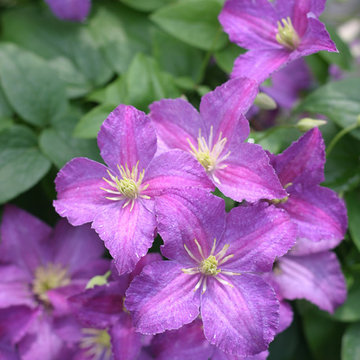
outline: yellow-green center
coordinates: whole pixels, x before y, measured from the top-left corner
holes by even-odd
[[[35,271],[33,283],[33,293],[38,296],[41,301],[48,302],[49,300],[47,295],[47,291],[54,289],[59,287],[68,285],[71,281],[70,277],[66,268],[65,269],[62,265],[49,263],[44,266],[39,266]]]
[[[215,256],[211,255],[209,257],[201,261],[200,266],[201,267],[199,267],[202,274],[207,275],[212,275],[214,276],[218,274],[221,270],[217,270],[218,262]]]
[[[278,21],[278,31],[276,37],[277,42],[287,48],[291,50],[293,50],[297,48],[300,42],[300,39],[293,25],[290,17],[285,18],[281,19],[281,21]]]
[[[97,360],[101,359],[106,360],[110,359],[112,355],[111,348],[111,339],[109,334],[107,330],[96,329],[90,328],[81,329],[84,335],[80,343],[80,348],[84,349],[87,356],[92,360]]]

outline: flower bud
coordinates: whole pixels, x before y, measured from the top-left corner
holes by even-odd
[[[317,127],[324,125],[327,123],[325,120],[316,119],[308,118],[303,118],[297,122],[296,127],[299,130],[303,132],[305,132],[314,128]]]

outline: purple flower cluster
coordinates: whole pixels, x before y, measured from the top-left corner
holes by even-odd
[[[267,152],[259,145],[248,142],[249,124],[245,116],[257,95],[259,83],[286,63],[319,50],[335,51],[335,47],[317,17],[323,9],[325,0],[278,0],[271,3],[266,0],[227,0],[219,19],[233,41],[251,50],[236,61],[232,79],[203,97],[198,111],[184,99],[165,99],[151,104],[149,116],[131,106],[119,105],[104,122],[98,135],[98,143],[105,165],[86,158],[75,158],[63,167],[56,177],[57,199],[54,203],[56,211],[70,222],[61,220],[53,230],[31,215],[11,205],[6,207],[2,218],[0,252],[0,355],[8,359],[27,359],[123,360],[170,359],[257,360],[266,359],[269,343],[292,322],[292,310],[286,300],[305,298],[330,313],[345,300],[346,287],[338,260],[331,251],[344,237],[347,221],[344,203],[333,191],[319,185],[324,179],[325,152],[322,136],[317,128],[310,130],[281,154],[275,155]],[[226,214],[224,199],[211,194],[216,188],[238,204]],[[162,239],[161,254],[148,252],[158,233]],[[113,258],[113,262],[103,259],[104,245]],[[48,1],[56,13],[57,1]]]

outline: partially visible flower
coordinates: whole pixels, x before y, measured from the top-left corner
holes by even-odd
[[[25,305],[32,309],[35,318],[18,344],[19,351],[22,358],[28,360],[46,359],[53,360],[64,349],[64,343],[62,339],[57,333],[57,322],[68,315],[68,307],[67,298],[85,288],[87,282],[96,274],[106,272],[110,262],[101,258],[104,251],[103,245],[93,230],[88,226],[73,228],[64,219],[59,222],[53,232],[50,227],[26,212],[8,204],[4,211],[1,224],[0,263],[0,308],[5,309],[17,305]]]
[[[294,243],[294,231],[293,226],[285,212],[262,203],[252,206],[239,206],[225,216],[224,200],[197,190],[188,190],[186,202],[180,192],[170,197],[163,196],[157,203],[157,209],[159,220],[158,230],[164,241],[162,254],[171,260],[155,262],[145,267],[140,275],[135,277],[126,293],[125,307],[132,313],[136,330],[146,334],[154,334],[178,328],[193,321],[201,314],[206,339],[212,344],[232,355],[242,357],[253,355],[265,350],[277,331],[279,316],[279,306],[273,289],[261,278],[260,273],[271,271],[275,258],[284,255]]]
[[[84,21],[88,15],[90,11],[91,5],[91,0],[44,0],[49,6],[54,15],[60,19],[63,20],[79,22]]]
[[[318,185],[324,180],[325,147],[320,130],[315,128],[306,133],[282,153],[278,155],[269,154],[273,166],[278,176],[281,183],[288,193],[288,196],[282,199],[274,200],[270,200],[274,205],[287,211],[292,220],[297,225],[297,239],[305,239],[313,241],[329,240],[337,243],[342,240],[345,234],[347,226],[347,220],[346,209],[344,203],[333,190]]]
[[[133,272],[129,274],[118,276],[115,267],[113,270],[108,284],[100,286],[96,286],[70,298],[69,300],[74,314],[78,319],[83,328],[81,329],[82,334],[79,338],[79,349],[73,359],[99,360],[97,359],[108,360],[116,359],[127,360],[138,360],[142,349],[143,345],[147,343],[145,335],[135,332],[131,316],[124,305],[125,296],[125,292],[134,276],[138,275],[144,266],[162,258],[159,254],[148,254],[138,262]]]
[[[219,16],[219,20],[232,41],[240,46],[250,50],[236,59],[231,77],[248,77],[254,79],[260,84],[274,72],[286,64],[297,59],[322,50],[337,52],[336,46],[332,41],[324,25],[318,20],[318,16],[323,12],[326,0],[277,0],[273,2],[266,0],[228,0]]]
[[[71,224],[76,225],[92,222],[92,226],[103,240],[113,258],[120,274],[131,272],[139,260],[145,255],[152,244],[154,238],[156,223],[154,208],[156,198],[172,189],[180,189],[186,192],[189,187],[203,188],[209,190],[214,189],[202,168],[190,155],[178,150],[169,151],[154,158],[157,147],[157,138],[148,116],[131,106],[119,105],[104,122],[98,135],[98,142],[101,154],[108,166],[85,158],[76,158],[67,163],[58,174],[55,181],[59,199],[54,202],[55,210],[62,216],[67,217]]]
[[[286,196],[286,192],[281,188],[264,150],[258,145],[245,142],[249,134],[249,123],[243,115],[252,104],[256,96],[258,87],[254,81],[245,78],[231,80],[202,97],[200,105],[200,113],[189,103],[182,99],[166,99],[150,104],[150,116],[155,126],[162,149],[180,149],[191,154],[200,163],[215,186],[225,195],[237,201],[247,200],[256,201],[262,198],[273,198]]]
[[[331,313],[346,300],[346,286],[344,277],[342,273],[340,264],[335,254],[329,250],[337,246],[341,239],[325,240],[317,242],[305,239],[298,239],[293,249],[287,254],[276,261],[272,276],[272,284],[276,284],[275,289],[280,296],[286,299],[292,300],[297,299],[306,299],[315,304],[321,309]]]

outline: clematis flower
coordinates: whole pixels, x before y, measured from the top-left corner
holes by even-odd
[[[326,240],[326,239],[316,242],[306,239],[298,239],[293,249],[287,254],[277,260],[272,275],[272,283],[278,294],[282,297],[289,300],[300,299],[306,299],[319,307],[321,309],[333,313],[335,309],[345,301],[346,297],[346,286],[344,277],[342,273],[340,264],[335,254],[329,250],[337,246],[341,239]]]
[[[78,22],[84,21],[88,15],[90,11],[91,5],[91,0],[44,0],[48,5],[55,16],[61,20],[73,21]]]
[[[30,308],[34,317],[30,324],[17,344],[21,358],[26,360],[49,359],[56,359],[66,344],[57,333],[57,322],[67,316],[67,305],[66,298],[82,290],[91,277],[99,273],[106,272],[110,262],[101,258],[104,248],[96,233],[86,226],[76,228],[72,227],[64,220],[60,221],[54,230],[28,213],[11,205],[6,205],[1,222],[0,265],[0,309],[8,309],[13,306],[26,306]]]
[[[236,79],[228,82],[203,97],[200,104],[200,115],[190,103],[182,99],[167,99],[155,102],[150,107],[150,117],[155,125],[160,144],[162,149],[180,149],[191,154],[202,165],[212,182],[225,195],[239,202],[245,199],[251,202],[264,198],[273,198],[286,196],[277,179],[264,151],[260,146],[244,142],[249,134],[249,123],[243,115],[252,104],[257,92],[257,85],[250,79]]]
[[[275,335],[279,320],[279,306],[273,289],[261,278],[260,273],[271,271],[275,258],[284,255],[293,244],[295,235],[293,226],[285,212],[263,203],[252,206],[239,206],[225,216],[224,201],[202,191],[191,189],[186,195],[186,202],[182,193],[164,196],[156,203],[159,221],[158,230],[165,243],[161,253],[170,260],[156,262],[144,267],[143,272],[134,279],[126,293],[125,305],[132,314],[136,330],[146,334],[154,334],[176,329],[193,321],[201,314],[206,339],[221,350],[232,355],[242,357],[254,355],[266,350],[269,343]]]
[[[155,132],[148,117],[142,112],[131,106],[119,105],[109,116],[103,124],[97,138],[101,154],[109,167],[86,158],[74,158],[59,172],[55,181],[59,199],[54,202],[55,209],[62,216],[66,216],[71,224],[76,225],[92,222],[92,226],[103,240],[113,258],[120,274],[132,271],[137,263],[147,252],[153,242],[156,225],[154,207],[155,199],[163,193],[172,189],[185,189],[192,187],[214,189],[201,168],[191,155],[180,151],[171,151],[154,158],[157,146]]]
[[[142,347],[149,342],[146,336],[135,332],[131,317],[124,305],[125,292],[133,278],[141,272],[144,266],[153,262],[161,259],[160,254],[148,254],[140,260],[131,274],[125,274],[119,277],[114,267],[108,284],[94,287],[74,296],[69,299],[73,313],[78,319],[83,328],[81,330],[82,335],[78,336],[80,349],[74,356],[74,360],[91,360],[95,359],[110,360],[114,359],[129,360],[140,360],[142,357],[141,353]]]
[[[333,190],[318,185],[324,180],[325,148],[321,133],[318,128],[314,128],[306,133],[281,154],[277,155],[270,154],[271,163],[288,194],[285,198],[271,201],[274,205],[287,211],[292,220],[297,225],[297,239],[303,239],[315,241],[327,240],[336,244],[344,237],[347,226],[347,220],[346,209],[344,203]]]
[[[219,20],[225,31],[229,34],[230,40],[240,46],[250,50],[236,59],[232,73],[233,78],[246,76],[255,80],[260,83],[270,76],[273,72],[279,69],[288,63],[302,57],[324,50],[336,53],[336,48],[324,26],[318,19],[319,15],[323,12],[326,0],[277,0],[273,2],[266,0],[228,0],[219,16]]]

